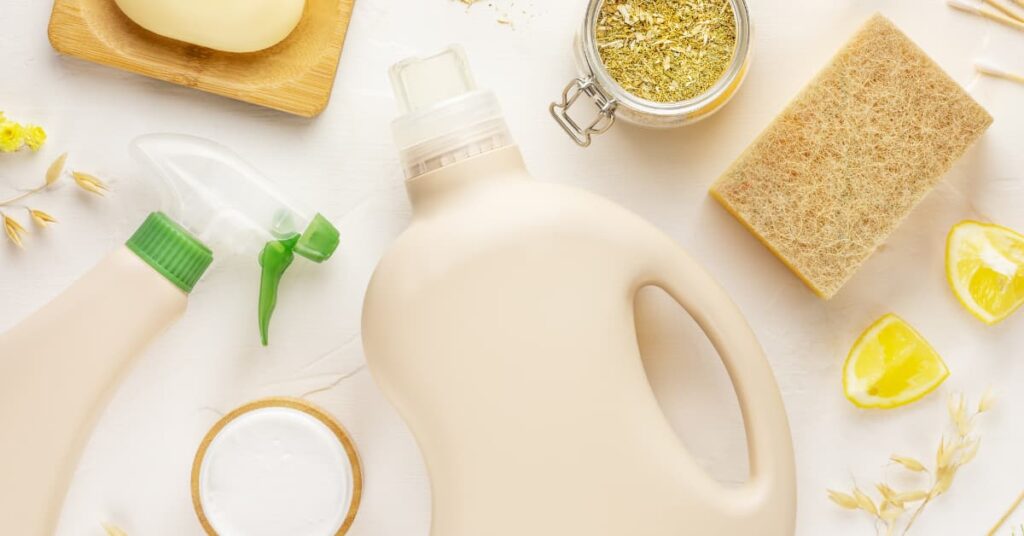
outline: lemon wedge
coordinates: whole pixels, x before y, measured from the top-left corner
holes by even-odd
[[[931,392],[948,377],[949,371],[942,359],[925,339],[908,324],[896,315],[887,314],[870,326],[857,340],[846,359],[843,374],[843,386],[846,397],[857,407],[887,409],[902,406],[917,400]]]
[[[947,239],[946,262],[947,277],[954,293],[963,305],[977,318],[990,325],[1000,322],[1024,304],[1024,235],[998,225],[964,221],[953,227]]]

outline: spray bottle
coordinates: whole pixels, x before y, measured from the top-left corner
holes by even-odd
[[[273,188],[269,181],[231,152],[212,142],[188,136],[162,134],[139,137],[131,146],[163,193],[167,213],[153,212],[123,246],[114,251],[59,296],[0,337],[0,482],[11,491],[0,505],[6,534],[51,535],[75,465],[95,420],[111,392],[137,355],[185,312],[188,296],[213,260],[213,251],[257,255],[262,269],[258,311],[261,337],[265,345],[280,280],[296,253],[318,263],[328,259],[338,245],[338,232],[323,216],[298,209]]]

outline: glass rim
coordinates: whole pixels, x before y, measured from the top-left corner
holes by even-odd
[[[607,70],[599,52],[596,37],[596,26],[601,7],[606,0],[590,0],[582,30],[582,52],[589,71],[603,90],[620,105],[637,112],[665,117],[684,117],[699,111],[716,102],[720,96],[731,88],[744,73],[750,48],[750,21],[746,0],[730,0],[736,24],[736,43],[733,56],[727,69],[708,90],[688,100],[672,102],[661,102],[645,99],[629,92],[618,83]]]

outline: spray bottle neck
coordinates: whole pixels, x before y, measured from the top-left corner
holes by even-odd
[[[132,152],[144,165],[176,222],[182,228],[179,234],[191,236],[191,232],[219,253],[247,254],[262,267],[258,309],[260,333],[263,344],[267,345],[270,320],[276,304],[278,289],[285,272],[297,255],[320,264],[329,259],[339,246],[339,232],[324,216],[296,206],[265,176],[227,148],[209,140],[177,134],[149,134],[136,139],[132,144]],[[171,240],[176,236],[156,225],[169,218],[154,216],[153,221],[128,243],[128,247],[187,292],[205,267],[203,259],[211,255],[205,246],[186,248],[187,240]]]
[[[162,213],[155,212],[150,214],[142,224],[126,243],[126,247],[186,294],[190,292],[212,262],[213,254],[211,250],[180,225]]]

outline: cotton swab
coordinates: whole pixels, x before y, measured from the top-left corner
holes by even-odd
[[[981,16],[988,19],[1008,26],[1018,30],[1024,32],[1024,23],[997,12],[989,11],[978,6],[961,0],[946,0],[949,6],[960,11]]]
[[[994,77],[1013,81],[1024,84],[1024,75],[1019,74],[1007,71],[991,63],[981,60],[977,60],[974,65],[977,72]]]
[[[1024,15],[1019,14],[1012,9],[1002,4],[995,0],[982,0],[987,4],[1007,16],[1020,22],[1024,22]]]

